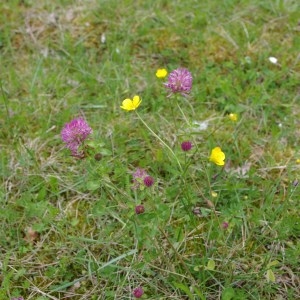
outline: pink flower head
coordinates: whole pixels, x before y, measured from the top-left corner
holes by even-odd
[[[190,91],[192,87],[192,76],[190,72],[185,68],[178,68],[170,73],[168,77],[168,82],[164,84],[166,87],[171,92],[169,96],[173,93],[180,93],[184,96],[186,96]]]
[[[141,214],[145,212],[145,207],[142,205],[137,205],[135,208],[136,215],[137,214]]]
[[[24,300],[24,298],[22,297],[19,297],[15,298],[11,298],[11,300]]]
[[[229,223],[227,222],[223,222],[222,224],[222,228],[225,229],[227,229],[229,225]]]
[[[187,151],[191,150],[192,146],[192,143],[189,141],[185,141],[181,143],[181,149],[186,152]]]
[[[61,132],[61,136],[62,140],[66,143],[66,147],[70,149],[72,153],[72,155],[78,157],[82,157],[84,153],[79,153],[78,149],[92,132],[92,130],[87,123],[83,118],[75,118],[69,123],[65,124],[65,125]]]
[[[136,298],[141,298],[144,293],[143,289],[141,288],[143,287],[138,287],[134,289],[133,292],[133,296]]]
[[[145,186],[150,187],[154,184],[154,178],[148,175],[143,179],[143,181]]]
[[[137,168],[135,172],[133,174],[133,188],[136,189],[141,188],[144,186],[149,187],[153,185],[154,181],[154,179],[150,176],[149,176],[145,170],[141,168]]]

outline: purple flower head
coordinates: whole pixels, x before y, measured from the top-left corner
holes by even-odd
[[[24,300],[24,298],[22,297],[16,297],[18,298],[15,297],[10,299],[13,300]]]
[[[143,287],[138,287],[134,289],[133,292],[133,296],[136,298],[141,298],[144,293],[143,289],[141,288]]]
[[[170,73],[168,77],[168,82],[164,84],[166,88],[170,90],[170,92],[169,97],[173,93],[180,93],[184,96],[186,96],[190,91],[192,87],[192,76],[190,72],[185,68],[178,68]]]
[[[143,169],[141,168],[137,168],[135,172],[133,174],[133,187],[134,189],[138,189],[141,185],[143,180],[146,176],[148,176],[147,172]]]
[[[223,222],[222,224],[222,228],[225,229],[227,229],[229,225],[229,223],[227,222]]]
[[[191,150],[192,146],[192,143],[189,141],[185,141],[181,143],[181,149],[186,152],[187,151]]]
[[[154,178],[148,175],[149,176],[146,176],[143,180],[145,186],[150,187],[154,184]]]
[[[137,168],[135,172],[133,174],[133,189],[143,188],[143,186],[149,187],[153,185],[154,181],[154,179],[150,176],[149,176],[145,170],[141,168]]]
[[[87,123],[83,118],[75,118],[69,123],[65,124],[65,125],[61,132],[61,136],[62,140],[66,143],[66,147],[70,149],[72,153],[72,155],[78,157],[82,157],[84,153],[79,153],[78,149],[92,132],[92,130]]]
[[[137,205],[135,208],[136,215],[137,214],[141,214],[145,212],[145,209],[143,205]]]

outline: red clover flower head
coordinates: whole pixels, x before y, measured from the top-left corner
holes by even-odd
[[[145,186],[150,187],[154,184],[154,178],[148,175],[149,176],[146,176],[143,180],[143,181],[145,185]]]
[[[92,130],[87,123],[83,118],[75,118],[69,123],[65,124],[65,125],[61,132],[61,136],[62,140],[66,143],[66,147],[70,149],[72,153],[72,155],[78,157],[82,157],[83,153],[79,153],[78,149],[92,132]]]
[[[24,300],[24,298],[22,297],[13,297],[15,298],[11,298],[11,300]]]
[[[225,229],[227,229],[229,225],[229,223],[224,221],[222,224],[222,228]]]
[[[165,83],[165,87],[170,90],[170,92],[169,97],[173,93],[180,93],[184,96],[185,96],[190,93],[190,91],[192,87],[192,76],[190,72],[185,68],[178,68],[170,73],[168,77],[168,81],[169,82]]]
[[[142,205],[137,205],[135,208],[136,215],[137,214],[141,214],[145,212],[145,207]]]
[[[142,186],[150,187],[154,184],[154,180],[153,177],[149,176],[145,170],[141,168],[137,168],[135,172],[133,174],[133,189],[136,189],[144,187]]]
[[[143,287],[138,287],[134,289],[133,292],[133,296],[136,298],[141,298],[144,293],[143,289],[141,288]]]
[[[189,141],[185,141],[181,143],[181,149],[186,152],[187,151],[191,150],[192,146],[192,143]]]

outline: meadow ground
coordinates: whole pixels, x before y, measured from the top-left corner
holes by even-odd
[[[83,0],[6,0],[0,2],[0,124],[1,128],[0,245],[0,300],[22,297],[27,300],[66,299],[134,299],[142,289],[141,299],[220,299],[224,300],[253,299],[299,299],[300,273],[300,222],[299,218],[300,142],[300,87],[299,83],[300,9],[296,0],[226,0],[222,1],[162,0],[153,1]],[[60,137],[65,124],[78,117],[83,118],[93,130],[79,150],[85,152],[85,158],[75,158]],[[169,79],[155,77],[157,68],[165,68],[169,73],[181,67],[187,68],[193,77],[192,89],[187,96],[170,93],[164,85]],[[143,101],[135,111],[126,111],[121,108],[122,101],[137,95]],[[219,152],[210,162],[211,150],[219,146],[225,154],[225,166]],[[144,173],[136,174],[137,168],[142,168],[150,177],[145,182]],[[133,174],[141,177],[133,181]]]

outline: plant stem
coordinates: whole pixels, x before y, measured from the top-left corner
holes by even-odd
[[[177,163],[179,167],[181,172],[183,170],[181,165],[177,157],[172,149],[151,129],[148,125],[140,116],[137,112],[136,113],[138,117],[144,125],[158,140],[170,151],[177,162]]]

